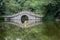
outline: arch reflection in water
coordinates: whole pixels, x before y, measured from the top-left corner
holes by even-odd
[[[24,21],[24,23],[20,22],[22,21],[18,19],[14,20],[12,20],[9,22],[8,23],[16,25],[22,28],[28,28],[33,26],[36,25],[40,24],[40,20],[35,19],[37,20],[33,19],[29,19],[28,21]]]

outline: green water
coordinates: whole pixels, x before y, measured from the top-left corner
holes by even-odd
[[[36,25],[30,28],[26,29],[18,27],[18,26],[6,23],[0,22],[0,40],[60,40],[60,22],[43,22],[42,24]]]

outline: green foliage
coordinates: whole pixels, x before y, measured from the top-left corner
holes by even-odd
[[[0,0],[0,15],[3,15],[4,13],[4,5],[3,0]]]
[[[27,0],[24,4],[23,8],[29,10],[38,14],[42,14],[44,10],[44,6],[48,4],[50,3],[48,2],[52,2],[52,0],[48,1],[50,0]]]
[[[54,21],[55,17],[57,16],[59,15],[57,15],[60,10],[60,2],[57,2],[53,4],[51,3],[47,5],[45,10],[46,10],[44,14],[45,14],[44,18],[42,19],[45,21]]]
[[[8,14],[12,14],[19,11],[17,10],[20,8],[18,3],[17,2],[13,0],[8,0],[10,1],[6,0],[4,3],[5,7],[5,13]]]
[[[2,0],[1,3],[3,8],[0,8],[4,10],[1,10],[1,11],[8,15],[9,14],[13,14],[23,10],[29,10],[38,14],[42,14],[42,13],[44,10],[44,6],[54,1],[52,0]]]

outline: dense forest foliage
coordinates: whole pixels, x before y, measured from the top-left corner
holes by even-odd
[[[53,0],[0,0],[0,14],[8,14],[6,15],[11,14],[13,14],[19,12],[23,10],[28,10],[36,13],[37,14],[42,14],[43,10],[44,12],[45,7],[43,6],[47,5],[48,5],[48,4],[53,2]]]
[[[56,18],[60,13],[60,1],[56,0],[58,1],[55,0],[54,3],[49,3],[49,4],[45,6],[45,10],[46,10],[44,13],[45,15],[43,19],[45,21],[54,21]]]
[[[44,14],[44,16],[43,20],[48,20],[46,19],[50,20],[54,19],[56,14],[57,14],[58,11],[59,13],[60,7],[60,1],[58,0],[0,0],[0,15],[9,15],[22,11],[22,10],[26,10],[31,11],[37,14]]]

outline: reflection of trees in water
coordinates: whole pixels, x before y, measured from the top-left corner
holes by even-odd
[[[9,36],[9,34],[10,36],[12,32],[9,33],[9,29],[10,29],[9,25],[2,22],[0,24],[0,40],[5,40],[5,38]],[[11,25],[11,27],[12,27],[12,26]],[[12,29],[11,28],[11,30],[12,30]],[[13,36],[13,35],[12,34],[12,36]]]
[[[17,25],[14,25],[6,23],[0,23],[0,40],[6,40],[4,39],[11,40],[15,40],[22,37],[22,36],[26,35],[27,32],[25,31],[27,30],[28,31],[26,28],[26,30],[24,29],[21,28],[16,26]]]
[[[6,36],[5,32],[6,32],[4,28],[4,26],[0,21],[0,40],[5,40],[4,37]]]
[[[56,36],[56,38],[60,38],[60,25],[59,25],[60,23],[57,22],[57,23],[56,22],[45,22],[44,24],[45,24],[46,27],[45,28],[43,32],[43,34],[50,37]],[[57,24],[58,23],[58,24]]]
[[[0,31],[0,40],[4,40],[4,38],[6,35],[5,34],[5,30],[1,28]]]
[[[39,40],[41,39],[42,40],[42,39],[45,40],[49,38],[47,37],[52,37],[49,39],[56,40],[60,40],[57,38],[60,38],[60,24],[59,26],[60,22],[55,23],[57,22],[44,22],[44,24],[34,26],[34,27],[28,29],[24,29],[20,28],[15,25],[10,24],[6,23],[0,23],[0,40],[4,40],[4,38],[7,38],[9,40],[16,40],[18,38],[23,38],[23,40],[32,40],[30,39],[36,40],[34,39]],[[27,35],[26,35],[28,32],[30,33]],[[26,36],[24,36],[25,34]],[[46,26],[46,27],[45,28],[45,26]],[[30,31],[31,32],[29,32],[29,31]],[[43,33],[42,34],[42,32],[43,32]],[[47,38],[45,39],[44,38],[45,38]]]

